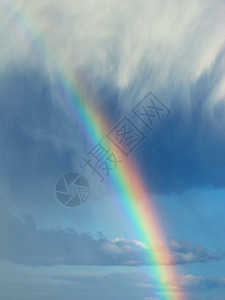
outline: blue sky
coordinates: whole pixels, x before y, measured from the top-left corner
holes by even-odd
[[[173,257],[173,263],[168,269],[175,269],[183,290],[191,300],[225,300],[225,288],[225,142],[224,135],[225,121],[224,26],[224,1],[147,1],[141,2],[128,0],[122,4],[118,1],[55,1],[51,0],[27,2],[20,0],[0,4],[0,17],[2,24],[0,31],[1,44],[0,53],[0,216],[0,281],[1,299],[7,300],[18,299],[59,300],[63,298],[84,300],[95,299],[149,300],[162,299],[155,285],[155,265],[147,260],[147,252],[140,239],[133,231],[118,205],[118,201],[111,189],[111,175],[102,183],[85,168],[81,159],[91,148],[86,134],[78,120],[70,115],[64,105],[63,90],[59,88],[59,82],[63,83],[62,70],[79,75],[88,94],[86,104],[94,109],[101,108],[102,113],[114,127],[125,115],[133,121],[147,138],[127,158],[121,153],[120,160],[136,160],[150,199],[154,202],[163,231],[163,241],[155,241],[158,251],[163,251],[163,243],[167,244]],[[78,172],[86,177],[90,185],[90,196],[83,205],[70,209],[59,204],[54,193],[55,185],[60,176],[69,172]],[[132,109],[150,90],[171,110],[171,114],[154,121],[154,132],[150,131],[142,122],[134,117]],[[25,10],[29,20],[22,22]]]

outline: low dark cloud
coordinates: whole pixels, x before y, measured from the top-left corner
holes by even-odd
[[[166,104],[170,107],[172,114],[167,118],[163,118],[157,123],[153,134],[147,130],[136,120],[138,125],[148,137],[131,156],[135,156],[146,181],[146,185],[153,191],[165,194],[178,193],[198,187],[224,188],[225,166],[225,157],[224,153],[225,141],[223,132],[225,107],[223,101],[217,101],[213,96],[223,74],[221,67],[224,56],[221,52],[217,57],[211,67],[202,73],[200,77],[185,92],[182,86],[177,85],[159,90],[151,86],[145,91],[152,90]],[[9,186],[13,185],[16,192],[21,194],[21,187],[35,183],[40,184],[44,174],[51,178],[56,178],[66,170],[77,169],[83,164],[79,156],[89,150],[84,145],[88,144],[88,137],[82,133],[82,126],[74,116],[70,119],[63,107],[65,101],[62,97],[60,89],[55,88],[53,94],[49,76],[44,70],[32,70],[24,64],[22,71],[19,66],[12,66],[0,79],[0,95],[3,100],[0,105],[0,116],[2,125],[0,129],[1,153],[0,161],[1,165],[0,176]],[[99,102],[102,112],[114,127],[123,115],[134,118],[130,109],[126,111],[121,109],[119,91],[112,87],[98,85],[96,98],[100,98]],[[141,101],[138,95],[134,103]],[[19,169],[20,177],[17,175]],[[94,102],[89,104],[94,106]]]
[[[112,266],[116,265],[133,266],[153,264],[155,263],[148,260],[148,250],[140,242],[133,240],[120,239],[110,240],[100,234],[97,240],[87,233],[79,234],[73,229],[64,230],[62,229],[37,229],[33,220],[30,216],[26,215],[23,219],[19,219],[10,215],[2,210],[1,225],[0,230],[1,236],[5,237],[0,249],[0,258],[15,263],[27,265],[90,265]],[[200,244],[193,244],[186,240],[180,240],[168,239],[168,248],[162,243],[157,243],[154,250],[162,253],[164,259],[163,264],[182,264],[196,262],[208,262],[212,260],[219,260],[225,257],[219,252],[213,253],[208,251]]]
[[[220,252],[222,251],[218,251],[215,253],[213,253],[209,251],[203,246],[199,243],[198,244],[194,244],[189,241],[185,239],[177,240],[169,238],[168,239],[168,244],[170,251],[174,254],[175,258],[174,262],[177,264],[183,264],[191,262],[208,262],[212,260],[219,260],[223,258],[224,256],[225,255]]]

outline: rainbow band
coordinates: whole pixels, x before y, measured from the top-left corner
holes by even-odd
[[[117,169],[112,172],[112,184],[116,191],[115,195],[120,209],[122,208],[134,231],[149,250],[149,255],[148,259],[151,264],[158,266],[154,268],[155,274],[154,274],[158,279],[158,288],[161,294],[158,299],[172,299],[177,300],[186,299],[183,293],[180,296],[172,292],[171,288],[175,289],[179,287],[179,284],[174,273],[168,271],[168,267],[165,265],[171,265],[173,262],[173,258],[168,249],[164,244],[163,254],[155,249],[155,242],[163,240],[163,236],[153,203],[149,198],[148,193],[144,185],[137,167],[130,157],[129,160],[123,160],[122,164],[117,164]],[[117,157],[121,156],[121,152],[102,132],[102,127],[108,132],[111,128],[101,114],[95,112],[88,107],[83,110],[83,103],[82,90],[81,90],[78,76],[75,80],[69,79],[67,74],[67,81],[63,83],[68,95],[67,101],[71,102],[73,111],[76,112],[74,116],[84,123],[87,131],[87,134],[94,145],[101,141],[104,147],[111,150],[115,155]]]
[[[186,298],[183,292],[177,293],[176,289],[180,289],[176,274],[166,265],[172,264],[172,256],[165,245],[164,251],[157,251],[154,246],[154,242],[163,240],[163,236],[159,220],[155,211],[153,203],[149,198],[147,189],[145,187],[140,175],[137,167],[131,159],[122,161],[124,162],[117,165],[117,169],[112,172],[112,183],[117,200],[117,206],[122,210],[132,226],[137,235],[148,249],[148,256],[149,263],[153,263],[154,274],[157,279],[157,290],[158,292],[157,299],[167,299],[182,300]],[[85,130],[90,142],[94,147],[100,140],[104,147],[109,149],[118,157],[121,153],[116,146],[112,144],[102,132],[103,126],[108,132],[111,128],[107,120],[103,119],[103,116],[98,112],[94,111],[89,107],[85,106],[85,99],[84,92],[81,88],[78,77],[74,78],[68,70],[55,70],[61,79],[63,89],[66,97],[63,100],[63,104],[70,115],[78,120]],[[11,5],[14,5],[14,10],[17,16],[12,21],[16,23],[14,30],[16,29],[17,37],[19,37],[29,44],[29,39],[36,36],[38,25],[34,21],[30,12],[21,11],[20,7],[15,8],[15,2],[11,3],[7,0],[6,4],[6,13],[11,13],[12,9]],[[54,66],[53,52],[48,42],[42,40],[41,45],[42,49],[47,57],[52,60]]]

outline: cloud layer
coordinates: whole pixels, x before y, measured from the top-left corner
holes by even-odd
[[[4,64],[17,55],[19,60],[23,55],[32,61],[43,61],[52,68],[52,64],[69,72],[80,70],[85,73],[85,78],[90,85],[99,89],[101,85],[109,84],[119,91],[119,100],[122,107],[127,107],[150,89],[159,90],[168,89],[168,101],[172,101],[170,93],[171,85],[176,88],[181,85],[185,96],[180,101],[185,105],[191,101],[190,89],[192,84],[198,80],[212,65],[224,46],[224,3],[220,1],[177,1],[146,1],[140,2],[128,0],[123,2],[117,0],[112,2],[100,0],[96,1],[68,1],[62,5],[60,0],[36,1],[26,2],[22,1],[11,1],[0,6],[0,14],[5,22],[4,31],[8,30],[8,51],[1,54],[0,58]],[[211,102],[221,101],[223,77],[219,77],[215,83],[218,87],[217,93],[211,98]],[[17,43],[16,39],[25,39],[24,43],[20,44],[17,53],[11,50]],[[26,33],[18,35],[16,29],[17,25],[20,32]]]
[[[2,244],[0,250],[1,259],[21,264],[30,265],[92,265],[111,266],[115,265],[132,266],[154,264],[154,262],[147,259],[149,250],[140,242],[133,240],[120,239],[110,240],[100,234],[98,240],[87,234],[79,234],[72,229],[65,230],[59,229],[53,229],[45,230],[37,229],[31,217],[25,216],[23,220],[10,216],[6,211],[1,219],[1,236],[8,236]],[[196,262],[208,262],[212,260],[220,260],[225,257],[220,252],[212,253],[208,251],[201,245],[197,245],[185,240],[180,240],[168,239],[169,253],[163,243],[159,242],[155,243],[154,251],[161,253],[164,259],[163,264],[182,264]]]
[[[65,297],[70,300],[76,298],[84,300],[88,300],[92,298],[102,300],[106,299],[115,300],[113,299],[136,300],[157,300],[161,295],[154,283],[154,279],[143,271],[110,271],[99,273],[90,269],[89,272],[84,270],[80,273],[73,268],[66,271],[53,267],[49,273],[49,268],[44,268],[40,269],[27,267],[25,270],[21,270],[21,266],[9,265],[3,277],[0,278],[1,294],[6,300],[14,300],[16,294],[16,300],[24,299],[24,297],[29,297],[29,299],[46,300],[59,300]],[[225,277],[212,277],[177,274],[177,277],[174,282],[178,280],[181,284],[179,287],[175,285],[170,287],[176,295],[179,295],[180,289],[185,290],[186,296],[191,300],[221,300],[225,289]],[[7,263],[0,263],[3,269],[6,267]]]
[[[2,47],[0,54],[0,63],[2,67],[0,92],[2,100],[0,104],[4,126],[1,130],[0,137],[3,146],[1,157],[6,157],[6,153],[12,148],[11,156],[20,155],[17,163],[24,166],[23,155],[24,150],[34,173],[42,173],[41,166],[48,165],[46,152],[51,153],[52,163],[48,169],[57,174],[63,172],[55,169],[53,158],[65,165],[65,169],[71,169],[71,164],[76,166],[81,162],[76,159],[78,152],[85,154],[84,144],[88,144],[83,128],[73,116],[73,122],[66,120],[65,107],[59,91],[54,84],[56,80],[66,81],[68,74],[78,73],[86,88],[92,97],[87,99],[89,105],[101,104],[103,112],[113,125],[123,113],[128,114],[135,103],[151,90],[172,109],[172,118],[166,121],[166,128],[158,132],[145,147],[145,165],[151,165],[151,189],[166,193],[185,190],[198,186],[224,187],[224,130],[225,122],[223,117],[225,112],[224,99],[224,53],[225,41],[223,32],[225,7],[223,1],[165,1],[126,1],[75,1],[69,0],[62,4],[60,0],[36,1],[25,2],[20,0],[0,4],[0,16],[4,24],[0,31],[0,38],[8,47]],[[9,161],[2,161],[5,171],[13,169]],[[24,173],[28,180],[32,176],[30,171],[25,168]],[[33,160],[33,151],[39,156],[37,160]],[[38,146],[44,150],[37,151]],[[17,152],[12,152],[17,146]],[[57,105],[57,98],[61,104]],[[41,162],[37,168],[39,158]],[[15,137],[19,140],[16,144]],[[163,157],[167,158],[166,164]]]

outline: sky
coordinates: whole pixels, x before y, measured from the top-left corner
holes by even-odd
[[[175,283],[167,287],[177,299],[204,300],[225,300],[225,141],[224,137],[225,121],[225,73],[224,69],[225,47],[225,4],[223,0],[192,1],[170,0],[166,1],[108,0],[42,0],[36,1],[9,0],[0,2],[0,144],[0,300],[24,299],[59,300],[63,298],[81,300],[149,300],[166,299],[158,284],[157,265],[149,251],[162,255],[163,259],[160,263],[169,274],[173,274]],[[132,226],[128,208],[121,206],[122,195],[116,190],[113,179],[118,165],[131,166],[147,192],[147,201],[154,204],[157,222],[161,226],[162,234],[155,240],[150,236],[152,250],[145,243],[140,225]],[[90,138],[84,117],[79,118],[79,106],[84,112],[91,111],[96,118],[89,123],[94,137],[97,120],[107,119],[108,127],[101,123],[100,138],[94,142],[117,141],[117,155],[112,154],[108,163],[102,164],[98,175],[87,163],[87,159],[95,156],[89,152],[96,146]],[[134,130],[135,138],[129,137],[123,140],[120,129]],[[127,174],[129,189],[136,191],[137,182],[132,182]],[[144,199],[135,199],[137,206],[142,206]],[[61,192],[67,182],[71,190]],[[80,181],[76,185],[70,184],[78,176]],[[77,194],[78,205],[70,197]],[[62,200],[69,192],[69,203]],[[81,107],[76,99],[82,94]],[[72,89],[76,90],[77,97],[72,93]],[[118,134],[122,141],[118,145]]]

